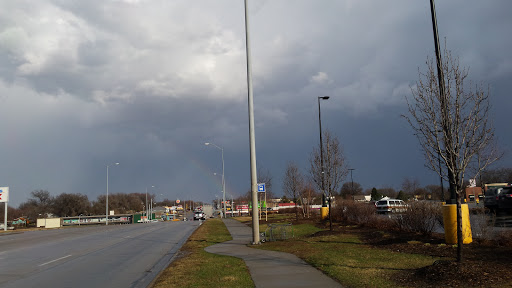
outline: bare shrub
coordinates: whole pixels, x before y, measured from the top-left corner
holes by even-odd
[[[482,243],[484,243],[493,240],[494,236],[494,226],[496,222],[496,213],[489,213],[488,209],[482,207],[476,208],[471,210],[472,217],[471,218],[471,225],[473,238],[477,239]]]
[[[396,225],[396,221],[392,218],[386,217],[375,217],[372,221],[367,224],[366,226],[375,228],[379,230],[388,231],[396,230],[397,229]]]
[[[344,200],[338,202],[332,214],[335,221],[347,221],[351,223],[365,225],[375,220],[376,216],[376,210],[374,205],[367,203],[362,202],[358,202],[351,200]]]
[[[442,209],[440,203],[436,202],[422,201],[416,202],[411,202],[406,212],[405,211],[402,215],[398,215],[395,220],[396,226],[401,230],[405,231],[421,233],[425,235],[431,235],[435,229],[438,222],[439,217],[442,217]]]
[[[282,214],[295,214],[296,210],[296,208],[294,207],[292,208],[287,208],[279,209],[279,213]]]
[[[512,247],[512,231],[502,231],[498,233],[497,234],[494,240],[495,244],[501,246]]]

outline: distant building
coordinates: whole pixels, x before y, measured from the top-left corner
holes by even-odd
[[[472,202],[481,201],[483,198],[484,197],[482,188],[480,187],[466,187],[465,190],[464,198],[465,202]]]
[[[370,202],[371,200],[371,195],[354,195],[353,198],[354,201],[359,202]]]

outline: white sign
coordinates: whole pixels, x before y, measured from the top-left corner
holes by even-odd
[[[476,187],[476,179],[469,179],[469,187]]]
[[[8,202],[9,200],[9,187],[0,187],[0,202]]]
[[[258,192],[266,192],[265,189],[265,183],[260,183],[256,185],[258,186]]]

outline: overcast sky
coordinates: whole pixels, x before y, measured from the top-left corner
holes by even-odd
[[[0,186],[10,186],[10,205],[17,206],[28,198],[31,191],[44,188],[54,195],[65,193],[83,193],[93,200],[106,192],[106,165],[121,162],[109,169],[109,192],[144,192],[147,187],[160,197],[210,201],[221,194],[221,162],[221,151],[203,142],[211,142],[224,148],[226,186],[228,195],[238,196],[250,189],[249,144],[243,0],[20,1],[0,0]],[[272,175],[275,194],[282,195],[282,179],[288,161],[296,161],[306,174],[312,149],[318,142],[318,119],[317,96],[330,95],[330,99],[322,102],[322,126],[336,135],[342,144],[354,177],[364,188],[389,187],[399,189],[404,177],[417,178],[422,186],[439,183],[438,176],[424,167],[425,161],[410,127],[400,115],[407,112],[405,97],[418,78],[418,68],[425,69],[426,58],[434,54],[429,0],[407,0],[381,1],[358,0],[249,0],[249,15],[253,69],[257,164]],[[510,153],[494,167],[512,167],[512,133],[510,126],[512,63],[511,49],[512,45],[512,2],[507,0],[437,0],[436,4],[440,39],[447,39],[448,47],[470,71],[470,79],[490,86],[496,132],[501,148]]]

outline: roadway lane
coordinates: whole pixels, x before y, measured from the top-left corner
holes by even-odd
[[[140,224],[79,227],[54,230],[30,231],[23,233],[0,236],[0,287],[146,287],[161,269],[165,268],[174,254],[183,244],[198,226],[199,222],[188,221],[184,222],[164,222]]]

